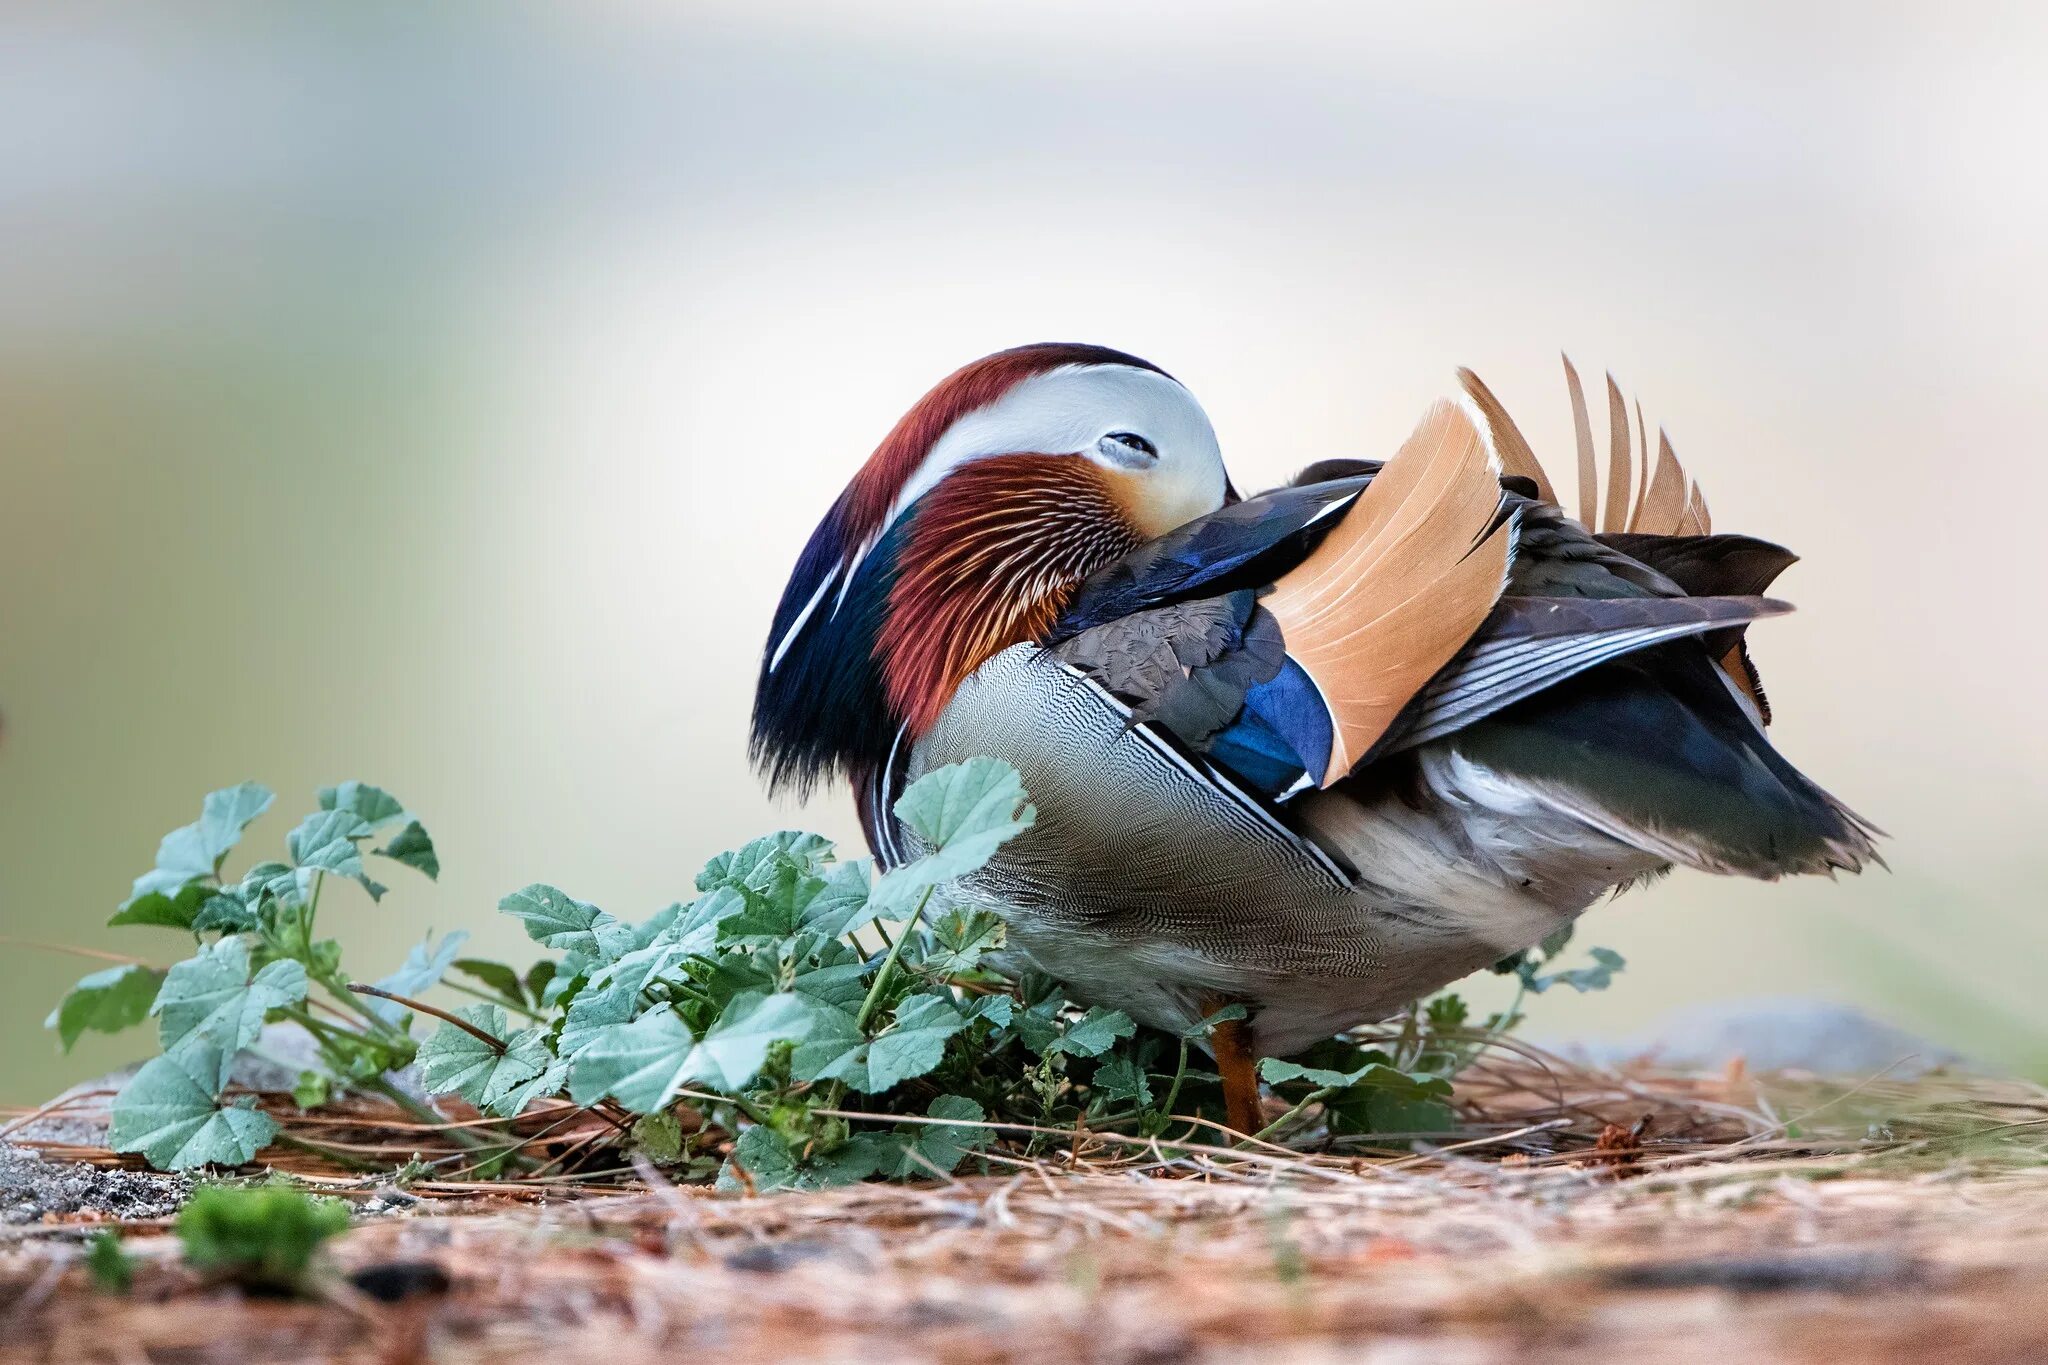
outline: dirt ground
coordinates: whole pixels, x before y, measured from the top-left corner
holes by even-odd
[[[1033,1169],[918,1188],[867,1186],[816,1194],[729,1198],[682,1190],[527,1206],[374,1196],[373,1214],[336,1241],[323,1296],[303,1303],[250,1299],[183,1270],[162,1218],[129,1225],[140,1267],[129,1297],[96,1294],[82,1264],[82,1215],[49,1214],[0,1246],[0,1361],[282,1361],[644,1361],[1584,1361],[1588,1360],[1999,1361],[2048,1359],[2048,1174],[1802,1173],[1794,1163],[1763,1163],[1747,1174],[1680,1168],[1625,1178],[1603,1171],[1474,1166],[1446,1174],[1364,1166],[1352,1174],[1294,1169],[1190,1179]]]

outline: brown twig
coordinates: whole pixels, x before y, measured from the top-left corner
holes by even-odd
[[[350,983],[347,988],[353,994],[368,995],[398,1003],[416,1012],[437,1018],[479,1039],[501,1055],[507,1050],[505,1043],[488,1032],[454,1014],[396,993],[390,992],[374,986],[360,983]]]

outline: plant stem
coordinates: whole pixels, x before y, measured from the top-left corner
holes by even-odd
[[[1312,1092],[1286,1112],[1251,1136],[1255,1140],[1263,1140],[1280,1128],[1287,1124],[1305,1110],[1309,1105],[1319,1102],[1336,1093],[1339,1087],[1325,1087]]]
[[[313,940],[313,930],[325,877],[324,871],[316,871],[309,897],[303,929],[304,935],[309,951]]]
[[[873,1015],[902,950],[918,926],[934,889],[928,886],[923,893],[913,914],[905,926],[901,937],[893,942],[856,1017],[856,1027],[864,1029]],[[878,918],[874,923],[877,931],[882,932]]]
[[[1179,1056],[1176,1073],[1160,1108],[1162,1115],[1171,1116],[1186,1072],[1190,1045],[1188,1039],[1184,1034],[1180,1041]]]

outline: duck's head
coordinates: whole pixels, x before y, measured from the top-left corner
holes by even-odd
[[[856,771],[881,761],[901,733],[918,734],[935,720],[963,678],[999,650],[1043,634],[1084,577],[1141,543],[1222,506],[1229,487],[1214,430],[1202,408],[1178,381],[1144,360],[1103,347],[1052,342],[1005,350],[962,367],[918,400],[876,449],[817,526],[785,589],[765,648],[753,719],[753,752],[772,784],[805,788],[834,770]]]

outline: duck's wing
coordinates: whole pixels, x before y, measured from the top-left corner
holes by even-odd
[[[1134,722],[1162,730],[1264,796],[1277,799],[1306,785],[1327,786],[1381,756],[1450,732],[1609,659],[1673,639],[1732,630],[1785,607],[1751,595],[1688,596],[1674,580],[1589,535],[1555,510],[1507,488],[1534,484],[1525,472],[1502,475],[1464,410],[1443,403],[1384,468],[1311,468],[1343,477],[1251,498],[1153,543],[1089,581],[1047,642],[1056,656],[1131,706]]]

